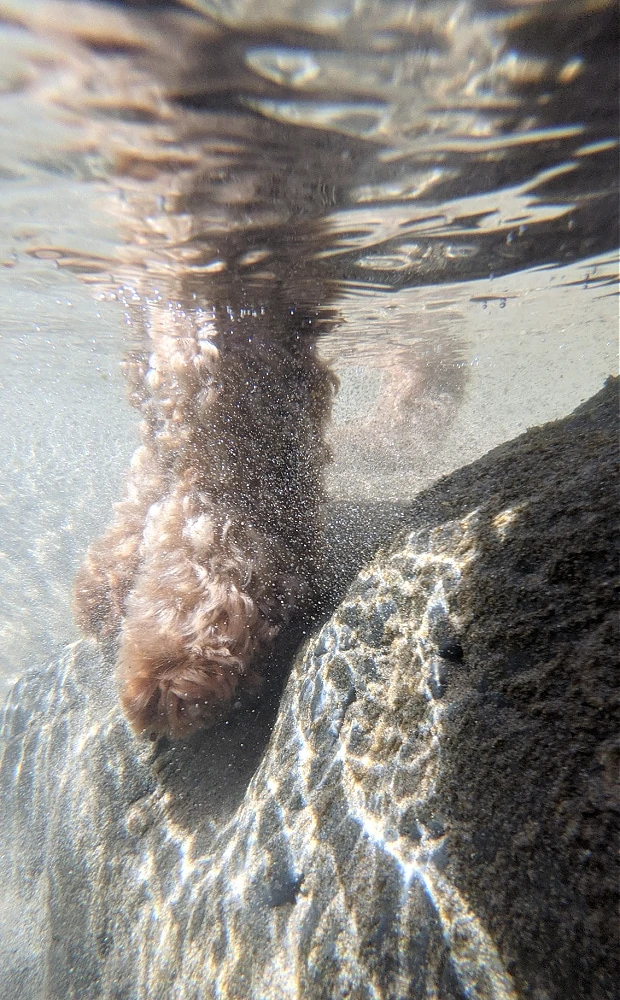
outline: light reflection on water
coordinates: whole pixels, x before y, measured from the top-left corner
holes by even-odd
[[[125,345],[139,341],[143,319],[168,298],[191,310],[271,296],[326,315],[322,350],[342,378],[331,438],[335,459],[328,478],[334,500],[403,503],[425,484],[536,423],[561,416],[598,389],[616,363],[615,245],[617,202],[614,7],[603,3],[466,4],[196,3],[194,9],[14,2],[0,2],[0,284],[2,295],[0,378],[5,414],[1,431],[3,533],[0,679],[7,681],[75,636],[69,609],[71,578],[85,544],[106,523],[135,440],[135,418],[126,405],[119,363]]]

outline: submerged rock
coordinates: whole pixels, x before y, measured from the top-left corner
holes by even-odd
[[[601,1000],[615,996],[618,973],[615,956],[617,857],[616,742],[617,382],[613,382],[567,419],[537,428],[433,486],[408,511],[405,530],[363,570],[334,614],[296,660],[275,720],[265,704],[183,744],[140,744],[130,735],[117,707],[110,667],[87,643],[77,644],[47,670],[30,673],[15,686],[4,713],[0,749],[0,873],[2,885],[0,979],[5,1000],[70,997],[283,1000],[462,998],[498,1000]]]

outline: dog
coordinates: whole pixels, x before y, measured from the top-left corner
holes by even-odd
[[[168,322],[150,325],[150,350],[137,353],[126,362],[132,400],[142,411],[141,442],[133,457],[124,492],[109,530],[90,548],[74,583],[75,609],[80,628],[98,640],[117,639],[120,698],[126,716],[135,732],[183,736],[222,719],[241,695],[256,693],[262,682],[257,664],[280,632],[297,614],[308,613],[321,596],[323,470],[330,454],[323,436],[335,387],[335,377],[317,355],[316,337],[302,330],[304,319],[288,306],[279,306],[272,296],[264,305],[214,309],[209,319],[168,313]]]

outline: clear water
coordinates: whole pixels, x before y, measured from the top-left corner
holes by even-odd
[[[367,547],[414,494],[433,480],[536,424],[564,415],[599,389],[607,375],[617,370],[617,106],[613,3],[475,3],[196,1],[192,9],[174,5],[57,4],[49,2],[0,2],[0,539],[0,695],[24,669],[49,658],[77,635],[69,607],[72,578],[87,543],[106,525],[136,439],[136,418],[126,402],[121,366],[122,353],[141,338],[141,324],[169,306],[189,312],[252,287],[260,298],[276,282],[294,304],[334,315],[322,337],[322,351],[342,379],[330,435],[335,457],[327,478],[331,500],[375,512],[363,521]]]

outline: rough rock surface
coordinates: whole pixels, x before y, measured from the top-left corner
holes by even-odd
[[[566,420],[535,429],[432,487],[409,510],[406,529],[362,571],[335,613],[296,661],[275,719],[265,704],[184,745],[137,743],[119,715],[109,669],[88,644],[77,644],[46,671],[30,674],[15,686],[3,717],[0,747],[0,870],[1,900],[0,993],[5,1000],[227,998],[238,1000],[399,1000],[430,997],[440,1000],[599,1000],[616,997],[616,746],[617,384],[613,382]]]

